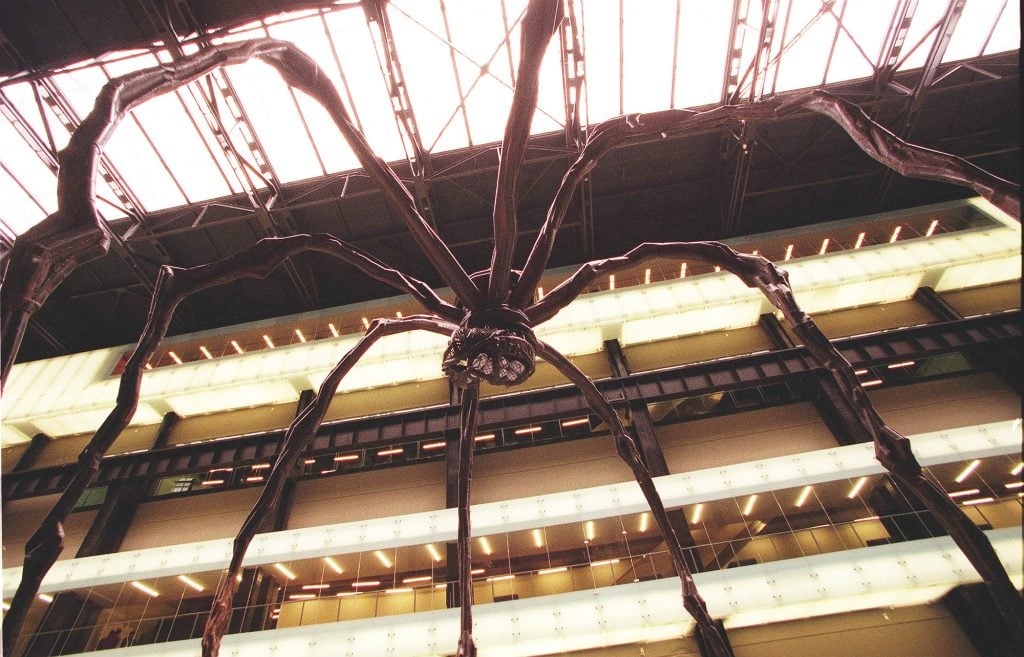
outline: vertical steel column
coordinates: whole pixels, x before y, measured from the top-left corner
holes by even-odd
[[[46,447],[53,439],[45,433],[37,433],[32,438],[29,447],[23,452],[21,456],[13,467],[11,472],[16,472],[28,470],[32,468],[40,455]]]
[[[152,444],[151,450],[156,450],[167,446],[169,442],[171,434],[182,418],[172,411],[165,414]]]

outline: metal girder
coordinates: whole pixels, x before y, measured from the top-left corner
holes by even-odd
[[[900,0],[895,10],[882,50],[881,58],[876,66],[873,78],[873,85],[876,92],[880,92],[889,86],[898,66],[904,45],[918,5],[918,0]]]
[[[724,105],[730,103],[739,87],[740,65],[745,34],[745,27],[748,17],[750,0],[733,0],[733,5],[728,36],[725,66],[720,102]]]
[[[619,408],[635,399],[650,403],[774,383],[813,380],[818,368],[801,346],[602,380],[596,383],[606,398]],[[1021,311],[1009,311],[990,315],[876,333],[834,341],[844,357],[856,367],[869,367],[956,351],[1017,341],[1021,334]],[[199,472],[216,467],[232,467],[272,459],[278,452],[285,431],[279,431],[178,446],[132,454],[104,457],[94,484],[101,485],[125,478],[166,476]],[[459,428],[459,412],[456,406],[444,406],[324,424],[305,454],[310,457],[445,436]],[[494,428],[589,414],[589,406],[579,391],[572,386],[563,386],[481,401],[480,428]],[[4,474],[1,482],[5,501],[59,492],[73,474],[74,464]]]
[[[764,86],[767,79],[767,70],[770,63],[769,58],[777,29],[777,20],[779,5],[779,0],[762,0],[762,18],[756,51],[750,65],[740,81],[736,82],[736,88],[730,96],[730,102],[734,104],[738,102],[749,77],[749,90],[748,102],[754,102],[764,94]],[[765,75],[759,78],[758,73],[763,63]],[[761,86],[760,92],[758,88],[759,81]]]

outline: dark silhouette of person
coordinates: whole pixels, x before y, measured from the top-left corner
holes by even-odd
[[[118,647],[120,643],[122,630],[121,628],[116,628],[109,633],[97,643],[96,648],[98,650],[114,648]]]

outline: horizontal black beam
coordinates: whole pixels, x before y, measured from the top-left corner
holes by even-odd
[[[631,399],[650,403],[800,379],[814,374],[816,367],[802,347],[770,351],[598,381],[597,385],[608,400],[619,407]],[[854,367],[865,368],[982,346],[1019,340],[1021,311],[1009,311],[985,316],[898,329],[836,340],[835,344]],[[140,477],[161,477],[272,460],[279,451],[284,432],[279,430],[259,434],[235,437],[107,457],[102,462],[94,485]],[[458,409],[453,406],[440,406],[324,424],[307,451],[308,457],[447,436],[459,428]],[[482,400],[480,411],[480,429],[503,427],[588,414],[589,406],[576,388],[568,385]],[[7,474],[2,477],[3,501],[60,492],[73,475],[74,463]]]

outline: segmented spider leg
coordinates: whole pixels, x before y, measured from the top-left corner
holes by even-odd
[[[757,287],[782,314],[818,365],[827,371],[856,413],[856,423],[872,438],[877,460],[899,481],[906,485],[906,491],[920,500],[955,542],[980,575],[991,592],[1009,633],[1018,646],[1021,642],[1022,599],[984,532],[968,518],[963,509],[927,479],[912,452],[909,440],[885,424],[872,405],[852,367],[797,303],[785,272],[763,257],[737,253],[726,245],[715,242],[643,243],[622,257],[595,261],[585,264],[542,300],[525,311],[533,325],[551,317],[572,300],[596,278],[634,265],[650,257],[702,260],[719,266],[740,278],[749,287]]]
[[[459,582],[460,632],[456,657],[476,657],[477,651],[472,635],[472,606],[473,602],[471,542],[470,489],[471,484],[474,443],[478,419],[479,395],[479,382],[475,381],[461,391],[459,451],[457,490],[458,523],[457,546]]]
[[[504,302],[508,296],[513,254],[518,235],[517,216],[518,182],[523,166],[532,122],[539,96],[539,74],[542,61],[552,36],[557,30],[564,11],[562,0],[531,0],[522,23],[520,56],[512,103],[505,127],[498,168],[493,213],[494,246],[492,253],[487,299],[492,304]]]
[[[107,254],[112,239],[104,222],[96,211],[93,184],[97,158],[103,146],[128,111],[149,99],[178,88],[222,66],[237,65],[257,57],[276,69],[288,84],[308,94],[325,108],[369,175],[373,179],[394,211],[399,214],[427,257],[455,293],[469,307],[477,302],[481,294],[452,253],[417,210],[413,198],[391,168],[371,149],[364,136],[351,121],[336,88],[315,62],[290,43],[269,38],[212,46],[180,60],[115,77],[103,86],[92,111],[84,118],[58,157],[60,163],[57,188],[58,210],[15,240],[0,295],[0,326],[2,330],[2,360],[0,364],[0,387],[5,382],[19,349],[30,318],[52,292],[77,266]]]
[[[385,336],[415,330],[425,330],[449,335],[456,327],[429,316],[411,316],[403,319],[378,319],[373,321],[364,336],[341,358],[322,383],[317,394],[286,430],[281,450],[275,461],[265,486],[258,500],[251,510],[234,540],[231,559],[228,568],[217,589],[201,641],[203,657],[217,657],[223,636],[231,619],[232,601],[245,554],[260,525],[277,504],[287,481],[299,457],[316,433],[342,380],[376,341]]]
[[[145,364],[149,362],[168,330],[174,311],[182,300],[201,290],[242,278],[261,278],[266,276],[286,258],[310,250],[327,253],[343,259],[370,276],[408,292],[428,308],[435,309],[446,317],[460,315],[454,308],[440,300],[426,285],[387,266],[360,250],[330,236],[300,235],[289,237],[264,239],[251,247],[217,262],[185,269],[166,266],[161,268],[145,326],[121,376],[116,404],[78,458],[78,469],[59,499],[27,542],[21,582],[3,622],[4,650],[11,655],[28,609],[43,579],[63,549],[62,525],[95,475],[101,459],[133,417],[137,408]]]
[[[683,606],[696,622],[698,631],[706,646],[715,657],[731,657],[733,653],[723,629],[709,614],[705,602],[698,592],[676,532],[667,514],[650,472],[643,461],[636,441],[626,430],[619,415],[587,376],[559,352],[546,343],[538,342],[538,355],[551,364],[572,382],[581,391],[591,408],[611,430],[618,453],[631,469],[664,536],[675,568],[682,582]]]
[[[675,135],[748,121],[767,120],[805,109],[833,119],[867,155],[904,176],[932,180],[969,187],[1016,219],[1020,219],[1020,189],[1018,185],[993,175],[956,156],[907,143],[870,118],[856,105],[824,91],[817,90],[778,96],[768,100],[743,105],[721,106],[706,111],[672,110],[616,117],[603,122],[588,131],[587,141],[582,151],[566,173],[549,208],[545,221],[538,233],[518,282],[510,297],[510,305],[522,308],[530,302],[552,252],[557,234],[577,187],[594,168],[602,156],[627,140],[671,133]]]

